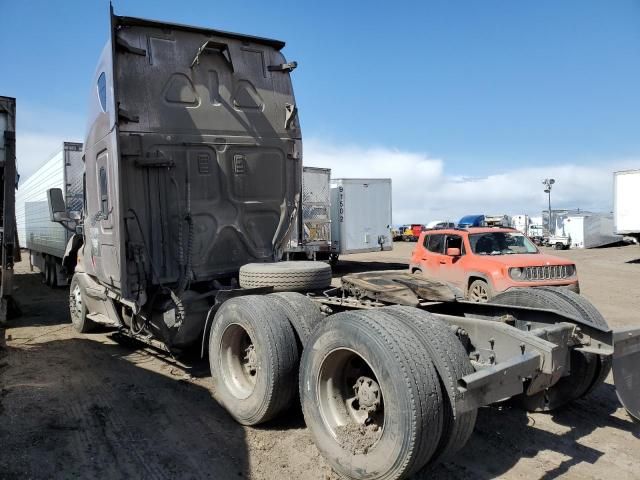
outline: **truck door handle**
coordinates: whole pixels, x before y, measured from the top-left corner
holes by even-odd
[[[448,263],[446,261],[442,260],[440,260],[439,263],[444,265],[444,264]]]

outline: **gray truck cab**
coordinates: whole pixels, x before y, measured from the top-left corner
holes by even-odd
[[[191,299],[221,286],[232,286],[241,265],[254,262],[270,262],[280,258],[288,238],[300,191],[301,167],[301,135],[290,75],[297,63],[288,63],[281,52],[283,41],[115,15],[111,13],[111,36],[103,50],[90,88],[88,125],[84,150],[85,178],[83,242],[76,269],[77,284],[90,318],[103,323],[128,322],[132,316],[140,314],[153,325],[155,313],[177,312],[178,320],[161,323],[156,332],[165,343],[182,344],[195,341],[202,330],[203,317],[187,329],[184,309],[199,303]]]

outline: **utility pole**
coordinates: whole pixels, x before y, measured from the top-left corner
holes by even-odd
[[[555,234],[555,225],[552,233],[551,228],[552,221],[551,198],[551,192],[552,186],[555,182],[555,179],[551,178],[547,178],[542,181],[543,185],[545,185],[545,189],[544,192],[548,194],[548,224],[549,234]]]

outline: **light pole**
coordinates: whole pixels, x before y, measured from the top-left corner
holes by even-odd
[[[555,182],[555,179],[551,178],[547,178],[542,181],[543,185],[545,185],[545,189],[544,192],[548,194],[548,225],[550,234],[555,234],[555,225],[552,233],[551,228],[552,221],[551,200],[551,192],[552,186]]]

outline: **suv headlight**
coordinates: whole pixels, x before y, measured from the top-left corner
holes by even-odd
[[[576,269],[575,265],[569,265],[566,267],[566,271],[567,277],[573,277],[576,273]]]
[[[514,267],[509,269],[509,275],[513,280],[518,281],[522,281],[526,280],[526,276],[525,271],[523,268],[518,267]]]

